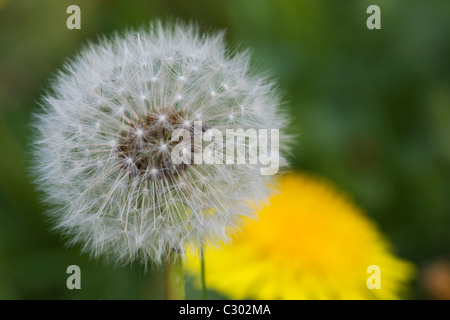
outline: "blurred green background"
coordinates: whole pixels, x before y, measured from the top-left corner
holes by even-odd
[[[179,17],[186,20],[196,20],[213,29],[227,29],[227,39],[231,44],[253,48],[255,62],[272,72],[285,92],[285,101],[293,119],[290,131],[300,134],[291,158],[293,167],[324,175],[352,195],[357,203],[377,222],[393,244],[398,255],[414,262],[421,272],[434,261],[448,257],[450,247],[450,1],[439,1],[289,0],[168,1],[32,0],[0,0],[0,299],[108,299],[163,298],[162,273],[154,268],[146,273],[139,265],[120,268],[106,266],[79,254],[79,248],[66,248],[58,235],[51,233],[27,170],[29,155],[30,113],[39,108],[37,101],[48,85],[48,80],[67,58],[73,56],[87,40],[95,40],[97,35],[145,24],[152,18]],[[66,287],[66,267],[73,264],[80,265],[82,272],[82,290],[69,291]],[[381,30],[368,30],[366,9],[371,3],[381,7]],[[81,7],[81,30],[68,30],[66,9],[72,3]],[[420,273],[408,298],[431,298]],[[187,298],[199,298],[200,294],[189,280]]]

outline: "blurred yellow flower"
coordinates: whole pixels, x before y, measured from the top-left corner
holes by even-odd
[[[244,230],[233,237],[233,243],[219,248],[205,248],[206,282],[208,287],[236,299],[398,299],[415,272],[413,266],[392,254],[388,243],[371,220],[343,194],[339,192],[328,182],[311,177],[307,174],[291,173],[280,180],[280,193],[270,198],[270,204],[259,211],[259,221],[248,221]],[[198,258],[191,254],[186,264],[187,272],[199,277],[200,263]],[[379,266],[379,278],[375,279],[377,275],[368,272],[368,266]],[[380,289],[375,288],[369,289],[373,281],[379,281]]]

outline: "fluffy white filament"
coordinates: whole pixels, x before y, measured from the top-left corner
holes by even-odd
[[[252,216],[255,206],[268,197],[271,176],[260,176],[260,164],[196,164],[173,167],[167,161],[171,147],[166,134],[176,127],[190,126],[193,121],[201,120],[204,125],[221,130],[237,128],[269,129],[285,127],[285,118],[278,110],[279,98],[274,85],[263,78],[249,74],[249,54],[230,54],[225,46],[222,33],[207,36],[200,34],[195,26],[178,23],[165,25],[156,22],[147,30],[127,33],[89,45],[56,76],[49,94],[43,98],[43,111],[35,116],[36,138],[34,150],[36,163],[34,167],[39,187],[45,192],[45,201],[52,208],[47,212],[55,224],[55,228],[65,235],[69,244],[82,244],[82,249],[96,257],[101,255],[117,263],[161,261],[171,248],[183,252],[187,245],[198,245],[211,239],[227,240],[229,231],[241,225],[242,216]]]

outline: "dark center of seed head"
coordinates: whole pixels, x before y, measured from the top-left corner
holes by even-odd
[[[128,129],[124,130],[120,133],[119,144],[117,151],[123,168],[128,172],[131,177],[141,177],[154,180],[164,178],[175,177],[188,168],[190,164],[174,164],[171,159],[171,152],[173,148],[180,141],[171,141],[173,131],[177,129],[187,129],[191,134],[191,156],[193,151],[193,145],[194,131],[190,127],[185,125],[184,115],[180,112],[171,112],[169,113],[149,114],[138,121],[130,125]]]

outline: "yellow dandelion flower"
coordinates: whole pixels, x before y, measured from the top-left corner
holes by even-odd
[[[206,282],[208,287],[236,299],[398,299],[414,272],[413,266],[392,254],[390,246],[372,221],[344,195],[327,182],[299,173],[291,173],[280,180],[280,193],[270,198],[270,204],[260,211],[258,221],[248,221],[244,230],[233,237],[232,244],[218,248],[205,248]],[[200,274],[200,260],[192,254],[186,264],[186,269],[196,277]],[[370,266],[380,267],[375,272]]]

